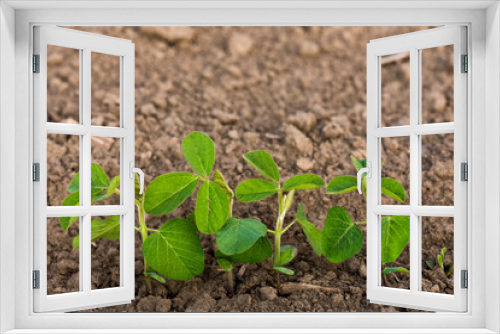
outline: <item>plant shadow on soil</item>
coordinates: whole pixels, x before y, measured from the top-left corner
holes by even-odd
[[[337,175],[356,175],[349,157],[365,158],[366,151],[366,44],[373,39],[421,30],[428,27],[78,27],[74,29],[132,40],[136,51],[136,165],[144,170],[147,184],[160,175],[175,171],[191,171],[181,152],[181,140],[192,131],[202,131],[214,140],[216,148],[216,168],[222,171],[231,187],[235,188],[244,179],[260,176],[241,158],[243,154],[253,150],[266,150],[274,157],[284,180],[300,173],[316,173],[328,182]],[[164,285],[153,280],[153,294],[147,295],[144,283],[140,236],[136,232],[136,298],[130,304],[89,310],[85,312],[406,312],[415,310],[372,304],[366,298],[366,243],[356,256],[340,264],[333,264],[315,255],[299,227],[295,225],[283,237],[282,244],[296,245],[300,253],[288,266],[296,272],[294,276],[282,276],[282,282],[298,282],[339,289],[335,292],[300,291],[285,295],[276,295],[270,261],[235,269],[235,297],[227,298],[225,275],[214,260],[215,240],[213,236],[201,235],[206,265],[203,274],[187,282],[168,281]],[[78,106],[71,97],[78,93],[78,82],[71,73],[77,73],[78,61],[66,56],[65,50],[49,53],[48,97],[51,102],[47,117],[50,122],[75,122],[78,118]],[[78,252],[70,247],[74,231],[63,232],[57,224],[48,224],[48,239],[57,241],[48,244],[49,289],[53,294],[78,290]],[[58,206],[69,192],[65,189],[78,169],[78,142],[66,136],[48,137],[49,180],[48,202]],[[297,196],[294,207],[303,202],[310,221],[321,229],[329,208],[336,205],[344,207],[354,221],[365,221],[366,201],[360,194],[327,195],[324,189],[303,192]],[[116,89],[106,89],[119,73],[114,73],[112,64],[104,61],[92,63],[93,125],[118,125],[116,109],[120,100]],[[92,286],[99,289],[118,286],[119,272],[116,263],[117,245],[111,241],[100,240],[92,245]],[[433,236],[422,245],[424,259],[434,259],[442,247],[448,247],[448,257],[453,255],[453,227],[437,224],[427,224],[424,233]],[[429,102],[434,123],[449,116],[453,79],[444,82],[431,80],[425,83],[434,94]],[[275,223],[277,200],[273,199],[247,204],[235,201],[234,216],[258,219],[271,228]],[[406,121],[396,106],[409,105],[409,93],[398,85],[402,72],[395,70],[387,79],[391,97],[399,101],[387,109],[387,117],[397,123]],[[93,141],[92,158],[104,166],[111,179],[119,170],[117,157],[109,154],[117,144],[103,138]],[[453,275],[449,278],[439,272],[423,269],[425,288],[432,292],[451,293],[453,286]],[[395,141],[391,146],[404,153],[395,155],[383,164],[391,167],[387,175],[405,184],[397,167],[408,165],[409,147],[399,147]],[[194,195],[176,210],[163,217],[148,217],[148,226],[157,228],[168,219],[188,216],[194,207]],[[386,277],[385,284],[392,287],[409,288],[409,274],[397,273]],[[451,153],[443,138],[433,142],[431,151]],[[423,159],[423,165],[433,177],[442,179],[442,175],[433,174],[432,159]],[[440,199],[453,197],[453,192],[443,192],[432,195]],[[398,260],[409,264],[408,246]],[[397,61],[400,67],[410,66],[406,58]],[[360,226],[365,236],[367,227]],[[435,57],[442,57],[438,48]]]

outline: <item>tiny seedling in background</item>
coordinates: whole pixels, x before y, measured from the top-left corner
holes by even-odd
[[[444,270],[445,273],[447,277],[449,277],[453,268],[454,263],[448,264],[450,265],[445,265],[445,256],[447,249],[446,247],[442,247],[441,251],[437,256],[437,265],[434,261],[430,260],[426,260],[425,262],[428,267],[432,270],[436,269],[438,267]]]

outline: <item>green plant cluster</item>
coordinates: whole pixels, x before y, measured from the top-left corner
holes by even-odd
[[[188,280],[202,273],[204,269],[204,253],[198,233],[215,235],[217,249],[215,256],[219,265],[228,275],[228,292],[232,294],[232,270],[236,264],[261,262],[272,257],[277,286],[279,287],[279,274],[294,275],[293,271],[285,266],[297,256],[299,250],[293,245],[281,245],[281,236],[295,224],[300,226],[315,253],[334,263],[342,262],[354,256],[363,248],[363,234],[358,225],[365,222],[354,223],[344,208],[336,206],[329,209],[322,231],[308,220],[304,207],[299,202],[294,219],[287,216],[294,203],[294,194],[303,190],[325,188],[325,183],[321,177],[313,174],[304,174],[291,177],[282,182],[278,168],[271,155],[264,151],[254,151],[243,155],[244,160],[264,177],[244,180],[233,191],[219,170],[213,170],[215,159],[215,148],[211,138],[200,132],[193,132],[185,138],[182,144],[183,155],[195,173],[179,172],[164,174],[154,179],[147,187],[144,194],[139,194],[137,177],[135,181],[135,204],[139,213],[136,229],[142,237],[142,253],[144,257],[144,274],[147,287],[151,291],[150,277],[164,284],[165,278],[182,281]],[[409,241],[409,217],[392,216],[382,218],[382,264],[395,262]],[[278,210],[274,229],[268,229],[264,223],[252,217],[234,217],[232,213],[234,198],[243,203],[249,203],[263,200],[276,196]],[[99,165],[91,163],[91,194],[93,203],[104,200],[115,194],[119,194],[120,175],[116,176],[111,180]],[[113,240],[120,237],[120,216],[112,216],[106,219],[93,219],[91,225],[91,241],[101,239]],[[180,206],[184,201],[195,193],[197,189],[195,210],[187,217],[178,217],[166,220],[159,229],[151,229],[146,223],[148,215],[158,216],[170,213]],[[356,190],[356,178],[352,176],[341,176],[332,180],[327,188],[327,194],[342,194]],[[388,178],[382,178],[382,192],[403,203],[406,194],[400,183]],[[62,203],[63,207],[79,205],[79,174],[76,174],[68,188],[69,194]],[[77,217],[61,217],[59,223],[65,231],[76,221]],[[351,158],[357,170],[366,166],[366,160]],[[384,274],[395,272],[408,272],[404,267],[384,268]],[[79,248],[79,235],[73,239],[73,247]],[[364,175],[363,185],[366,195],[366,179]],[[274,248],[269,237],[274,237]]]

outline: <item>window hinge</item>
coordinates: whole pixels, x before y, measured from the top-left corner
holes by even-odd
[[[468,73],[468,55],[462,54],[461,57],[461,73]]]
[[[33,272],[33,276],[32,278],[33,282],[32,287],[34,289],[40,289],[40,271],[38,270],[34,270]]]
[[[462,270],[461,273],[461,288],[463,289],[467,289],[468,287],[468,271],[466,270]]]
[[[40,164],[38,163],[34,163],[33,165],[32,176],[32,180],[35,182],[39,182],[40,180]]]
[[[33,57],[33,73],[40,73],[40,55],[36,54],[34,54]]]
[[[468,164],[466,163],[461,163],[461,181],[468,181]]]

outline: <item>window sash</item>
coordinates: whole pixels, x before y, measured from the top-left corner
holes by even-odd
[[[466,27],[453,26],[434,29],[375,40],[369,43],[367,49],[367,157],[372,167],[372,178],[367,180],[367,271],[367,297],[374,303],[428,310],[467,312],[467,289],[460,289],[460,270],[467,270],[467,183],[460,180],[460,162],[467,162],[467,124],[466,120],[467,100],[467,75],[461,73],[461,54],[467,54],[466,43]],[[454,123],[420,124],[421,118],[421,55],[419,50],[454,44]],[[446,295],[421,291],[422,254],[421,225],[420,216],[454,217],[454,295]],[[421,206],[421,134],[454,133],[454,207]],[[410,216],[410,290],[405,290],[385,287],[381,287],[381,214]],[[381,56],[410,51],[410,126],[381,128]],[[410,137],[410,205],[399,206],[393,205],[381,205],[381,138],[405,136]]]
[[[128,303],[134,298],[135,290],[134,259],[135,255],[134,222],[134,179],[129,177],[120,177],[121,204],[114,206],[109,205],[97,206],[91,205],[90,187],[91,167],[91,136],[120,138],[120,175],[129,175],[130,162],[134,162],[134,126],[135,122],[134,109],[134,45],[129,41],[62,28],[39,26],[34,29],[34,54],[40,54],[40,73],[33,74],[34,86],[34,161],[40,163],[40,182],[34,183],[34,270],[40,270],[40,289],[34,289],[34,312],[72,311],[117,304]],[[47,122],[47,45],[53,45],[80,50],[80,125],[64,124]],[[80,259],[79,263],[80,283],[80,291],[55,295],[47,295],[47,217],[80,216]],[[47,207],[47,137],[49,133],[76,135],[80,136],[80,206],[71,207],[55,206]],[[121,215],[120,242],[120,287],[96,290],[91,289],[91,220],[93,215]],[[120,127],[114,128],[91,125],[91,52],[96,52],[120,56],[120,80],[121,84]]]

